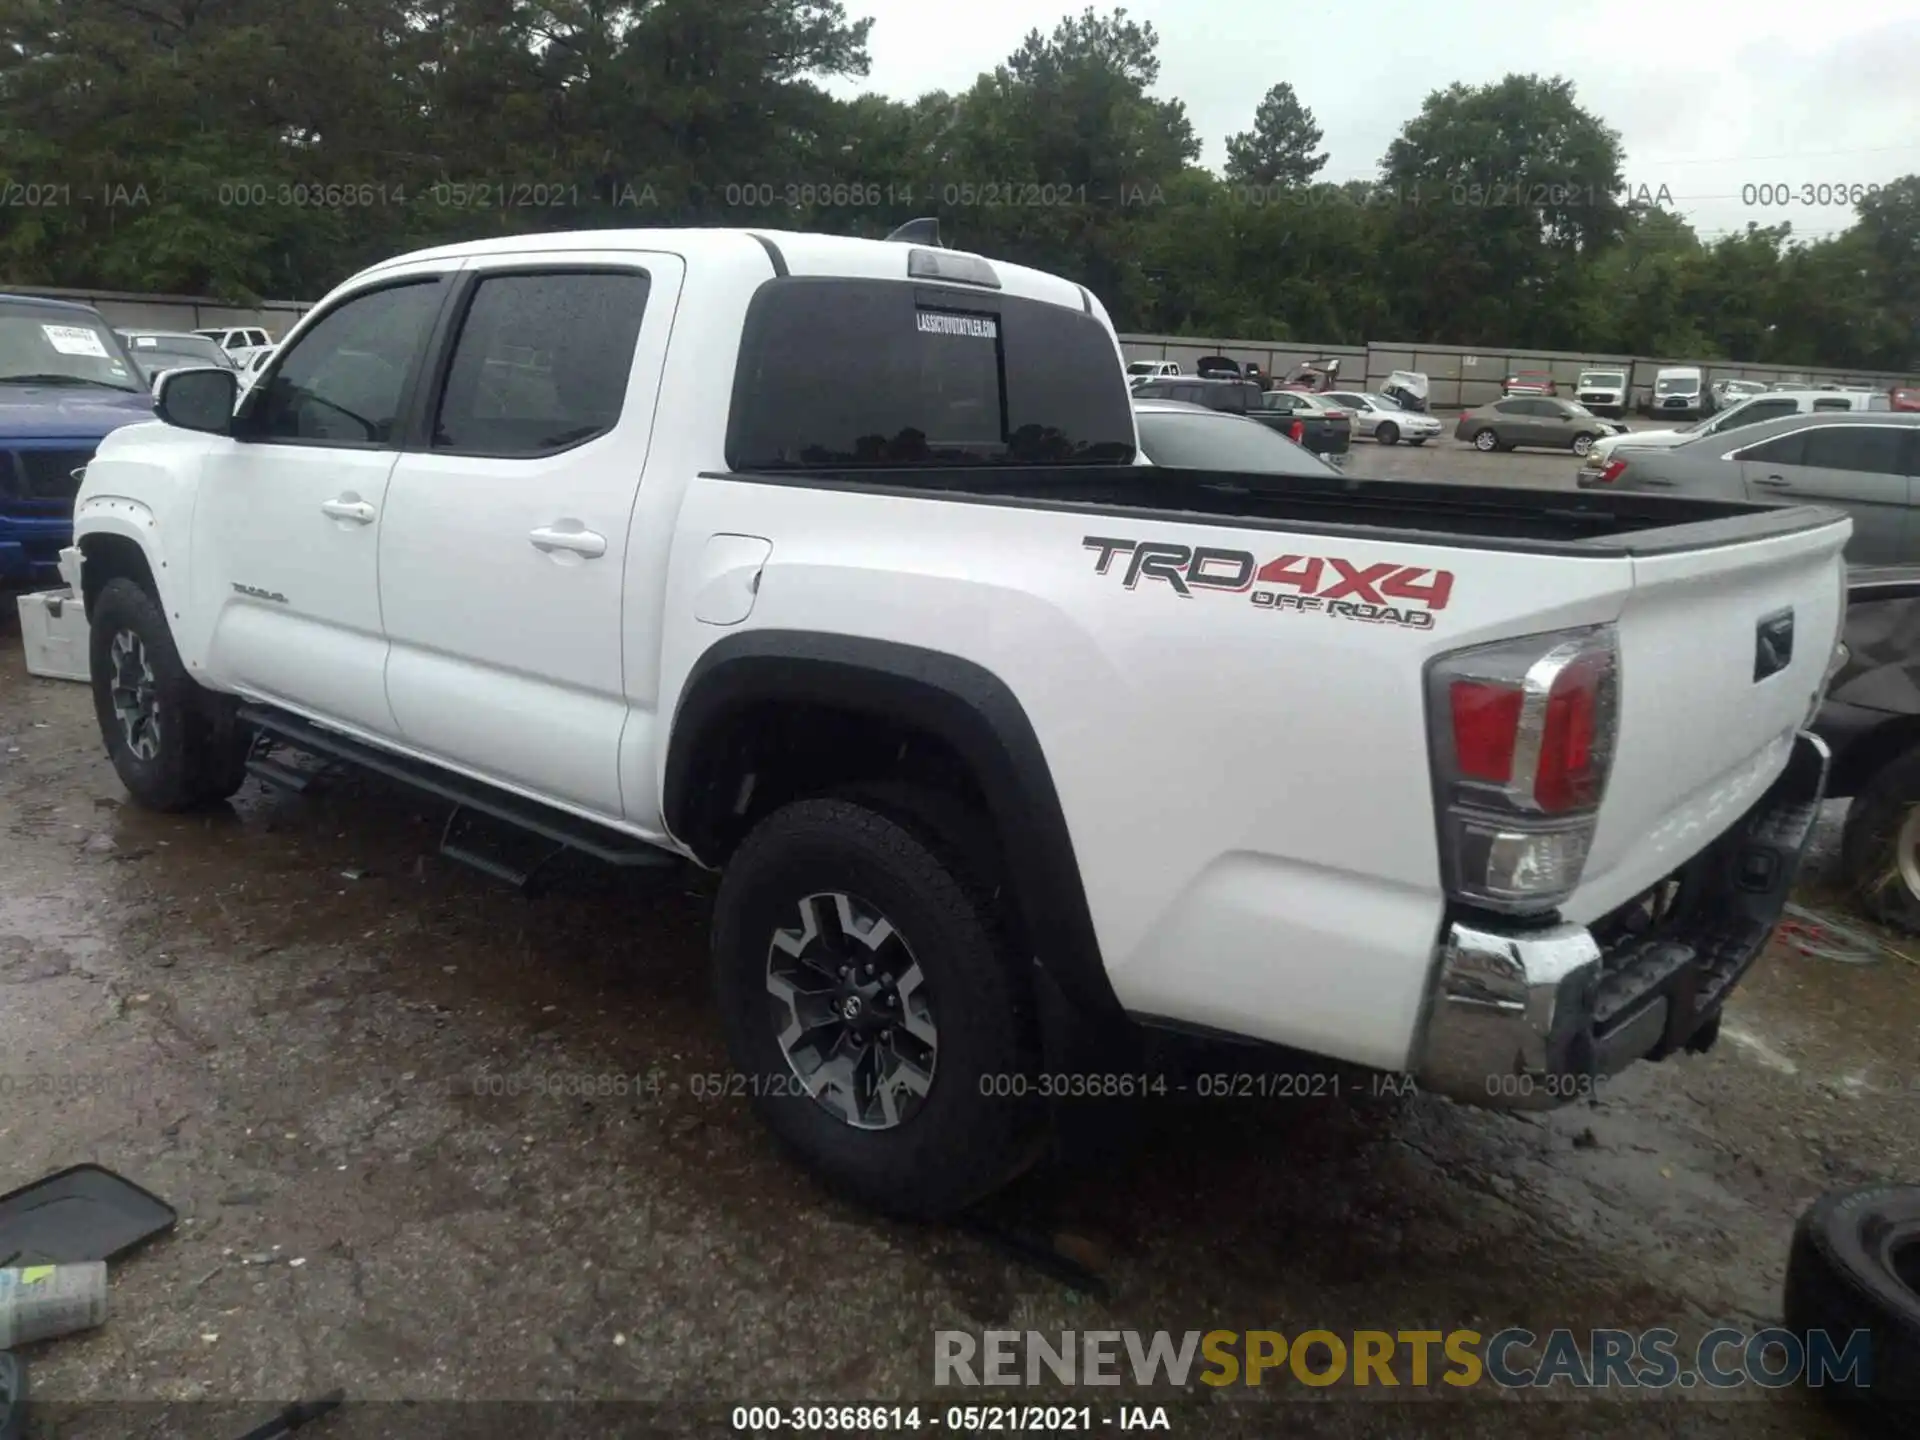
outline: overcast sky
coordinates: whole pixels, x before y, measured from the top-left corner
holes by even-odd
[[[1479,85],[1516,71],[1571,77],[1580,103],[1622,134],[1628,188],[1666,189],[1703,237],[1788,219],[1803,237],[1828,235],[1853,220],[1850,207],[1801,204],[1802,184],[1878,184],[1920,170],[1920,3],[1864,0],[1824,5],[1767,0],[1690,3],[1516,4],[1509,0],[1370,0],[1363,5],[1285,4],[1270,0],[1136,0],[1125,8],[1158,31],[1162,97],[1182,99],[1204,147],[1203,163],[1221,168],[1226,135],[1246,128],[1267,87],[1288,80],[1325,132],[1326,179],[1376,178],[1379,158],[1428,93],[1456,81]],[[1032,27],[1049,32],[1058,19],[1083,7],[1052,0],[846,0],[849,15],[874,17],[869,78],[832,86],[840,94],[872,89],[902,99],[935,89],[960,89],[1010,54]],[[1787,187],[1792,204],[1743,202],[1745,186]]]

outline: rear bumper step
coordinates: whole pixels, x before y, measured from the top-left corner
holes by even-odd
[[[1594,1082],[1639,1061],[1709,1044],[1727,996],[1764,948],[1782,912],[1810,841],[1826,781],[1830,753],[1819,738],[1802,732],[1784,773],[1750,811],[1699,858],[1694,871],[1704,894],[1671,932],[1607,946],[1583,925],[1508,931],[1454,922],[1442,942],[1436,985],[1416,1072],[1421,1084],[1464,1101],[1503,1108],[1543,1109],[1594,1093]]]

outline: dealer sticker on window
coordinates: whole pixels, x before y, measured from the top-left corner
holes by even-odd
[[[48,341],[59,354],[85,356],[106,359],[108,355],[97,334],[87,327],[44,324],[41,327]]]
[[[975,338],[997,339],[997,322],[995,317],[917,310],[917,328],[922,333]]]

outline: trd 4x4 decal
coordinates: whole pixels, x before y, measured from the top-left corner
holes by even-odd
[[[1283,555],[1262,563],[1251,551],[1087,536],[1083,545],[1096,553],[1095,574],[1110,574],[1116,557],[1127,557],[1121,581],[1127,590],[1136,590],[1143,580],[1163,582],[1182,598],[1192,598],[1196,590],[1247,593],[1254,607],[1278,612],[1321,613],[1327,617],[1432,629],[1435,613],[1447,607],[1454,580],[1452,572],[1386,562],[1360,565],[1338,557]]]

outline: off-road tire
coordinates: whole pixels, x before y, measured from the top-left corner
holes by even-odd
[[[1888,1185],[1826,1194],[1800,1216],[1790,1249],[1783,1301],[1785,1326],[1804,1341],[1810,1331],[1824,1331],[1836,1351],[1842,1351],[1855,1330],[1871,1333],[1871,1372],[1847,1384],[1828,1376],[1816,1391],[1838,1408],[1848,1409],[1882,1435],[1911,1434],[1914,1417],[1920,1414],[1920,1187]]]
[[[141,807],[162,812],[188,811],[225,801],[244,784],[250,735],[233,717],[232,702],[201,687],[185,670],[161,607],[139,583],[124,577],[108,581],[88,612],[90,673],[96,717],[108,754],[122,783]],[[115,636],[129,631],[140,643],[151,668],[159,718],[157,753],[147,758],[133,752],[114,706],[112,646]]]
[[[1876,920],[1909,934],[1920,934],[1920,898],[1903,877],[1899,862],[1899,836],[1910,812],[1920,804],[1920,748],[1916,746],[1886,764],[1861,786],[1848,811],[1842,836],[1841,863],[1844,880],[1864,911]]]
[[[1046,1112],[1028,1078],[1037,1071],[1040,1052],[1032,993],[1006,940],[997,907],[965,862],[927,828],[844,798],[815,798],[790,803],[760,821],[726,864],[716,901],[713,931],[715,983],[728,1050],[764,1123],[828,1186],[881,1211],[919,1219],[957,1215],[1010,1181],[1042,1152]],[[776,930],[790,925],[803,897],[824,891],[856,895],[886,917],[911,949],[931,992],[939,1040],[932,1082],[920,1109],[890,1129],[858,1129],[799,1088],[777,1037],[767,986],[769,948]]]

